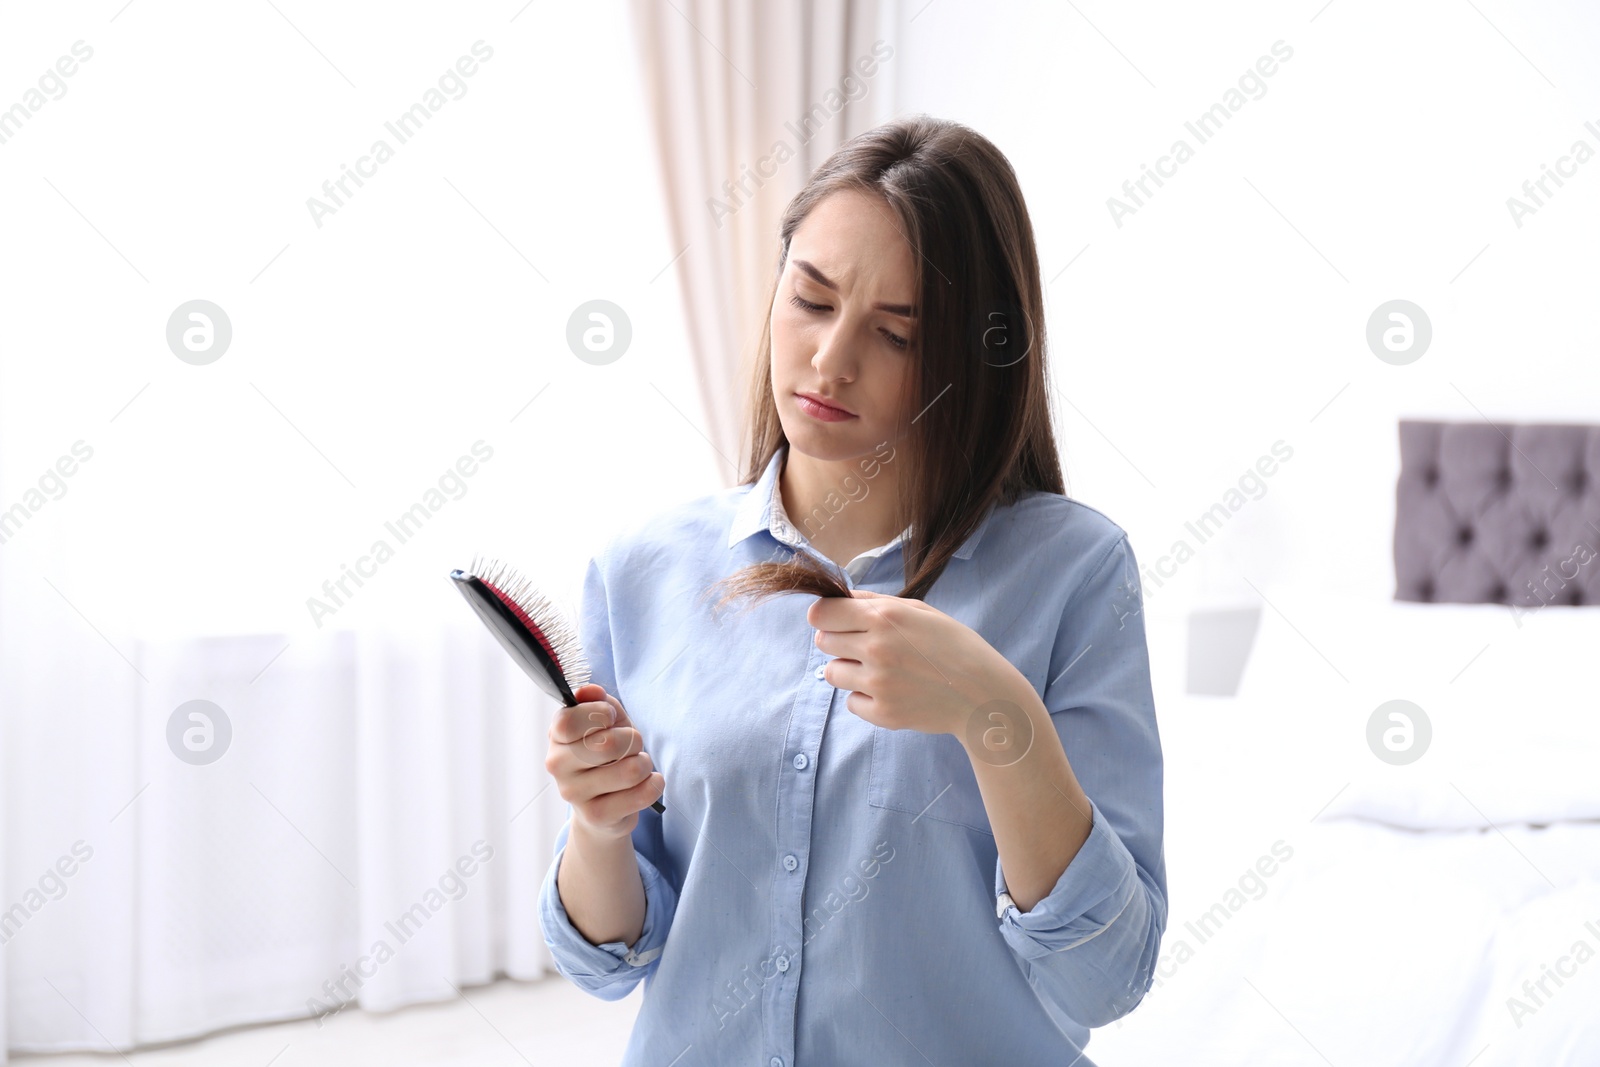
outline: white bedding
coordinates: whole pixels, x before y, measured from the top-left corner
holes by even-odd
[[[1566,961],[1563,986],[1546,979],[1547,994],[1538,1005],[1524,994],[1523,981],[1537,979],[1581,941],[1600,949],[1600,824],[1561,824],[1542,831],[1513,826],[1503,839],[1493,831],[1422,834],[1348,820],[1308,826],[1263,896],[1249,901],[1203,942],[1193,926],[1231,884],[1173,892],[1173,911],[1163,949],[1168,975],[1129,1018],[1095,1033],[1089,1052],[1100,1067],[1169,1064],[1400,1067],[1590,1066],[1600,1061],[1600,959]],[[1515,995],[1530,1007],[1513,1014],[1508,1000]],[[1179,942],[1186,942],[1193,954],[1181,963]],[[1561,887],[1553,890],[1529,860]]]
[[[1319,754],[1334,771],[1348,765],[1351,787],[1330,807],[1329,815],[1365,816],[1420,830],[1600,818],[1600,679],[1595,675],[1600,645],[1600,607],[1553,606],[1518,615],[1505,606],[1375,602],[1281,586],[1264,590],[1269,603],[1239,691],[1241,701],[1278,702],[1302,721],[1309,716],[1341,724],[1340,749]],[[1400,699],[1421,707],[1432,734],[1424,754],[1414,762],[1392,766],[1366,753],[1366,722],[1381,704]]]
[[[1166,768],[1166,847],[1171,911],[1156,986],[1133,1014],[1095,1033],[1088,1054],[1101,1067],[1176,1064],[1462,1067],[1600,1065],[1600,724],[1592,657],[1600,645],[1600,609],[1545,609],[1514,624],[1507,609],[1485,606],[1368,604],[1279,588],[1264,591],[1282,614],[1269,607],[1238,698],[1157,694]],[[1385,764],[1368,747],[1366,725],[1374,707],[1398,696],[1423,706],[1434,730],[1427,752],[1404,767]]]

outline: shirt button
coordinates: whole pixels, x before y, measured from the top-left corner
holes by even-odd
[[[825,670],[826,664],[823,664],[815,669],[814,674],[815,678],[820,679],[825,679]]]
[[[789,961],[787,957],[780,955],[775,959],[775,965],[780,972],[786,972],[789,968]]]
[[[796,769],[803,770],[808,766],[808,757],[803,753],[799,753],[794,756],[793,760],[793,764]]]
[[[773,1056],[769,1062],[769,1067],[783,1067],[783,1062],[781,1058]]]
[[[798,861],[793,854],[784,856],[782,863],[786,870],[793,871],[798,867]]]

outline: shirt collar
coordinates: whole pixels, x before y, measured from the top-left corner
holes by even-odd
[[[775,535],[776,511],[781,511],[781,498],[777,493],[778,479],[788,448],[786,441],[778,447],[753,487],[739,499],[731,525],[728,543],[729,549],[762,530],[767,530]],[[975,530],[953,554],[954,558],[969,559],[993,517],[995,509],[992,505]],[[888,548],[899,543],[898,537]]]

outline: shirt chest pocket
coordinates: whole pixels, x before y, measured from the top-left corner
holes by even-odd
[[[872,806],[902,812],[923,819],[959,825],[993,835],[969,758],[959,740],[952,735],[874,728],[867,800]]]

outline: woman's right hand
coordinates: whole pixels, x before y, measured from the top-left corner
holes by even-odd
[[[638,823],[638,813],[664,794],[664,780],[643,748],[642,736],[633,726],[621,702],[592,682],[573,691],[578,704],[559,709],[549,729],[549,748],[545,764],[563,799],[573,806],[573,825],[597,839],[618,839],[630,836]]]

